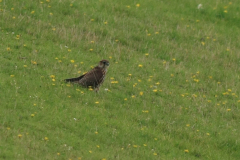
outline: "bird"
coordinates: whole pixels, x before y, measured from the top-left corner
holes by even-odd
[[[101,60],[98,64],[98,65],[88,72],[76,78],[65,79],[64,82],[76,83],[82,86],[83,87],[89,88],[93,88],[96,92],[98,92],[100,87],[104,81],[105,77],[106,74],[109,66],[109,61],[107,60]]]

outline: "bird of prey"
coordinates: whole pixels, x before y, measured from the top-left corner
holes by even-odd
[[[105,76],[108,68],[109,66],[109,61],[107,60],[101,60],[98,65],[91,70],[85,74],[84,74],[79,77],[75,78],[65,79],[65,82],[69,82],[76,83],[82,86],[83,87],[90,87],[94,89],[95,89],[96,92],[98,92],[99,88],[104,81]]]

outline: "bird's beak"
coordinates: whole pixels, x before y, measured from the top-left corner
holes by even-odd
[[[108,66],[111,64],[107,63],[105,64]]]

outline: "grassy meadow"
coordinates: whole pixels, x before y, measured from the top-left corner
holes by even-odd
[[[236,0],[229,1],[225,0],[177,0],[173,1],[165,0],[141,0],[137,1],[121,0],[72,0],[0,0],[0,98],[0,159],[28,159],[97,160],[135,160],[139,159],[146,160],[162,159],[166,160],[207,159],[216,160],[239,159],[240,155],[240,34],[240,1]],[[99,93],[74,85],[63,83],[64,79],[78,76],[88,71],[104,58],[110,61],[110,66],[105,81],[101,87]]]

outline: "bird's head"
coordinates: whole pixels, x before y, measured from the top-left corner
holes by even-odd
[[[98,67],[103,68],[101,69],[107,70],[107,69],[109,66],[109,61],[107,60],[101,60],[98,65]]]

